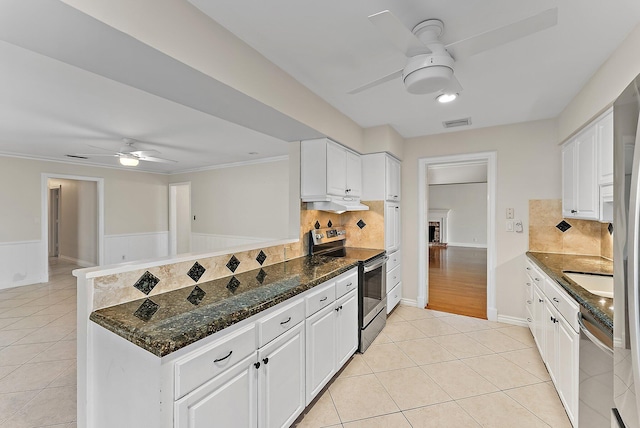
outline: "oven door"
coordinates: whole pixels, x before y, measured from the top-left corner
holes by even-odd
[[[361,284],[359,288],[361,292],[362,323],[361,328],[366,327],[380,311],[386,307],[386,266],[387,256],[383,256],[363,265],[360,277]]]

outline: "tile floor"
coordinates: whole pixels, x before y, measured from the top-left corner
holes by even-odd
[[[0,290],[0,428],[25,428],[46,427],[67,428],[76,427],[76,282],[70,271],[78,267],[69,263],[52,259],[50,263],[50,282]]]
[[[392,428],[415,427],[571,427],[527,328],[409,307],[398,307],[391,315],[385,329],[365,354],[357,354],[296,423],[297,427]],[[0,428],[76,427],[76,283],[70,271],[78,266],[52,259],[49,283],[0,290]]]
[[[295,425],[299,428],[336,427],[350,428],[497,427],[572,427],[538,353],[529,330],[526,328],[422,309],[400,306],[390,316],[386,327],[369,349],[362,355],[356,354],[341,372],[298,420]]]

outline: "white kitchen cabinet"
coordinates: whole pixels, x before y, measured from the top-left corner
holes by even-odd
[[[258,362],[260,366],[258,370],[258,428],[289,427],[303,411],[306,405],[305,398],[305,334],[304,323],[300,323],[269,343],[258,351]]]
[[[369,201],[379,200],[394,201],[400,201],[401,197],[401,162],[394,157],[386,153],[376,153],[362,156],[362,175],[363,179],[362,190],[362,199]]]
[[[386,200],[393,201],[399,201],[401,198],[401,170],[400,161],[388,155],[385,158],[385,178]]]
[[[336,343],[336,373],[346,363],[357,350],[358,346],[358,302],[357,289],[354,289],[341,298],[336,303],[336,329],[335,333]]]
[[[546,354],[545,345],[544,314],[545,316],[545,297],[538,287],[534,285],[533,292],[533,331],[534,341],[542,358],[544,359]]]
[[[564,405],[570,420],[573,422],[574,426],[578,426],[579,386],[579,372],[578,368],[579,356],[579,344],[580,340],[579,333],[575,331],[563,317],[559,316],[556,324],[557,344],[556,342],[557,364],[557,372],[556,379],[558,386],[558,393]]]
[[[599,200],[597,168],[597,156],[596,131],[594,127],[589,127],[563,145],[562,152],[562,177],[563,217],[568,218],[595,220],[599,219]]]
[[[337,344],[336,335],[337,308],[333,304],[317,312],[306,320],[306,348],[307,352],[306,371],[306,404],[310,403],[313,398],[318,394],[335,373],[336,367]]]
[[[209,428],[215,419],[217,426],[227,427],[252,428],[257,426],[257,401],[256,386],[258,373],[255,367],[257,356],[255,350],[251,355],[227,370],[221,375],[210,381],[175,403],[175,428]]]
[[[613,127],[613,111],[609,110],[596,121],[596,134],[598,149],[598,183],[600,186],[613,184],[613,140],[614,136]]]
[[[325,138],[321,139],[301,141],[301,197],[303,201],[318,201],[327,200],[330,196],[349,197],[359,198],[362,193],[362,163],[360,155],[335,142]]]
[[[389,255],[399,249],[400,243],[401,226],[400,221],[401,221],[400,212],[400,204],[393,202],[386,202],[384,211],[385,233],[385,250]]]

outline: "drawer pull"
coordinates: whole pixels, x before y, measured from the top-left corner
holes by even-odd
[[[539,298],[538,301],[539,299],[539,303],[543,303],[544,301],[544,300]]]
[[[531,270],[531,268],[530,267],[526,267],[526,270]]]
[[[340,309],[340,307],[336,307],[335,310],[337,313]]]
[[[260,365],[261,365],[260,362],[256,362],[255,364],[254,362],[254,367],[257,369],[259,369]]]
[[[268,356],[267,358],[265,358],[264,357],[263,362],[265,365],[268,364],[269,360]]]
[[[229,352],[225,357],[217,359],[214,360],[214,364],[215,363],[225,360],[231,356],[232,355],[232,351],[229,351]]]
[[[553,301],[557,303],[559,303],[559,300],[555,297],[551,299],[553,300]]]
[[[534,277],[534,280],[539,282],[540,280],[540,279],[536,277],[535,279]]]
[[[353,285],[353,283],[351,282],[347,284],[346,283],[346,287],[349,287]]]
[[[527,321],[530,322],[532,322],[532,319],[529,317],[527,317]]]
[[[320,299],[320,302],[322,302],[326,301],[328,297],[326,296],[322,299]]]
[[[531,305],[532,303],[532,301],[531,300],[527,300],[527,304]]]
[[[291,317],[290,317],[285,321],[279,323],[282,325],[286,324],[291,321]]]

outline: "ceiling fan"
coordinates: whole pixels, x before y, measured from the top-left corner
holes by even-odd
[[[444,23],[437,19],[429,19],[418,24],[410,32],[397,17],[387,10],[369,16],[369,20],[390,39],[393,44],[403,52],[408,59],[403,69],[394,72],[386,76],[352,90],[348,94],[355,94],[392,80],[401,77],[408,92],[414,94],[426,94],[439,92],[443,94],[455,94],[461,91],[462,87],[454,75],[454,65],[457,61],[551,27],[557,25],[557,8],[552,8],[519,21],[458,41],[445,45],[440,39],[444,29]]]
[[[138,142],[137,140],[129,138],[122,138],[124,145],[116,153],[102,154],[79,154],[67,155],[71,157],[118,157],[121,165],[126,166],[138,166],[139,161],[143,161],[165,163],[176,163],[176,161],[153,156],[161,153],[156,150],[139,150],[134,144]],[[108,150],[101,147],[93,146],[89,146],[95,148],[102,150]]]

